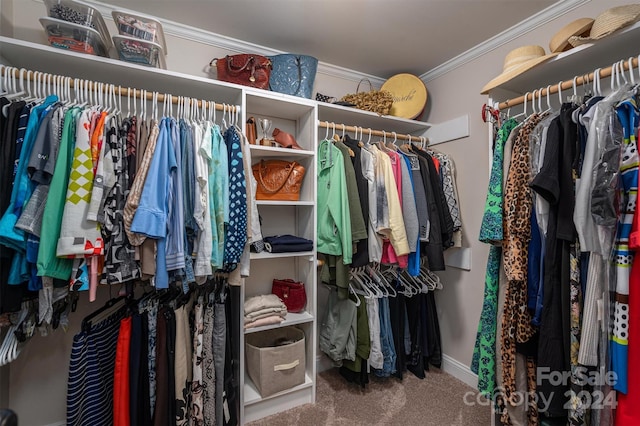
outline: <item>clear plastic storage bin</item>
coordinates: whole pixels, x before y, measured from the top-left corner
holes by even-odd
[[[108,48],[112,45],[110,35],[103,18],[99,11],[91,6],[76,0],[43,0],[47,9],[48,17],[91,28],[99,33],[104,45]]]
[[[133,37],[127,36],[113,36],[114,45],[120,59],[124,61],[160,68],[166,69],[164,53],[162,46],[153,42],[147,41]]]
[[[162,47],[164,54],[167,54],[167,47],[161,23],[154,18],[122,11],[112,11],[113,18],[120,35],[132,37],[156,43]]]
[[[108,49],[105,45],[99,33],[95,30],[89,27],[53,18],[43,17],[40,22],[44,29],[51,46],[81,53],[85,53],[99,56],[108,57]]]

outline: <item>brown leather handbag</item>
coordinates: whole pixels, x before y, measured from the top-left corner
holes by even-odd
[[[215,58],[210,62],[210,66],[216,61],[217,78],[222,81],[263,89],[269,89],[269,82],[272,65],[270,59],[260,55],[246,54],[240,54],[236,55],[228,55],[224,58]]]
[[[300,191],[305,172],[305,167],[294,161],[277,160],[262,160],[252,166],[252,170],[257,183],[256,200],[298,201],[300,197]]]

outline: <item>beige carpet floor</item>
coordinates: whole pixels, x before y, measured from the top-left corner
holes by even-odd
[[[402,382],[395,378],[379,379],[370,375],[370,383],[364,390],[357,386],[346,382],[335,369],[318,374],[316,404],[306,404],[284,412],[250,423],[251,426],[288,426],[292,425],[311,426],[321,425],[342,426],[366,425],[431,426],[481,426],[490,425],[490,408],[485,405],[465,405],[463,397],[468,390],[474,393],[468,400],[476,400],[474,389],[450,375],[432,367],[423,381],[418,379],[410,373],[406,373]]]

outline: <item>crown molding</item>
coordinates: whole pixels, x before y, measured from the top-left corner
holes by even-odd
[[[265,46],[229,37],[201,29],[195,28],[176,22],[155,17],[153,18],[161,22],[165,35],[169,35],[190,41],[237,53],[245,53],[250,52],[266,56],[287,53]],[[352,81],[358,82],[364,78],[369,79],[374,86],[381,86],[386,79],[335,65],[319,61],[317,72],[329,76]],[[105,19],[112,20],[112,10],[127,10],[122,8],[100,2],[92,1],[84,1],[98,9]],[[140,14],[134,11],[130,12]]]
[[[556,19],[561,16],[591,1],[592,0],[561,0],[521,22],[475,46],[451,59],[419,76],[426,83],[442,76],[468,63],[537,28]]]

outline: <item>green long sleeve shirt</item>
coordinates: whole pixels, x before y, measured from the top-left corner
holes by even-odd
[[[351,264],[353,252],[351,232],[350,211],[348,200],[344,162],[344,158],[340,150],[331,144],[327,139],[320,143],[318,151],[318,192],[318,210],[317,217],[318,235],[317,250],[321,253],[333,255],[343,255],[343,264]]]

